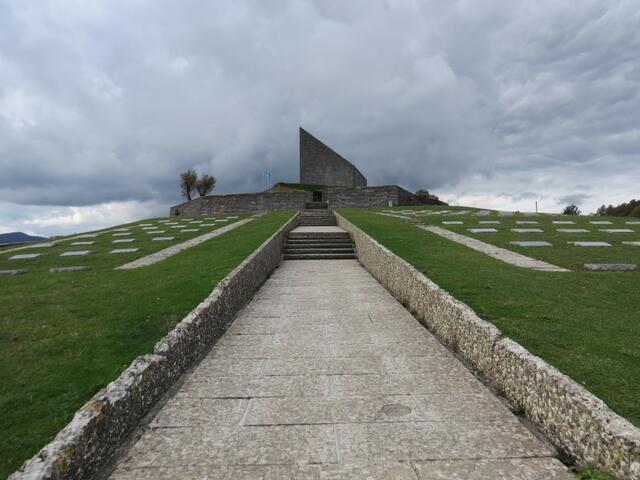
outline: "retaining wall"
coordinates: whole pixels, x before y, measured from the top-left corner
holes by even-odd
[[[161,397],[165,394],[174,382],[224,333],[233,320],[238,310],[248,301],[281,261],[283,246],[289,231],[299,224],[297,214],[283,226],[219,283],[209,296],[191,312],[165,337],[155,347],[153,353],[139,357],[114,381],[98,393],[77,412],[72,420],[54,439],[11,476],[9,480],[80,479],[89,478],[98,471]]]
[[[196,198],[188,202],[170,207],[170,216],[183,215],[191,215],[212,214],[223,211],[227,213],[276,211],[285,210],[299,210],[304,209],[305,203],[313,200],[313,192],[298,190],[287,190],[289,191],[230,194],[226,195],[212,195]]]
[[[608,408],[606,404],[568,377],[512,340],[503,336],[495,326],[481,319],[465,304],[457,300],[409,264],[380,244],[336,212],[338,224],[353,236],[360,263],[416,317],[466,362],[481,373],[488,383],[503,395],[510,402],[523,408],[527,417],[560,449],[578,465],[591,465],[625,479],[640,479],[640,430]]]
[[[327,187],[325,195],[330,208],[357,208],[380,207],[387,207],[389,201],[393,201],[393,205],[412,205],[417,204],[417,200],[413,194],[396,185],[387,185],[383,186],[378,186],[351,188],[339,187]]]

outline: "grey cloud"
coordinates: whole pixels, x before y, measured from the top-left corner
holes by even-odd
[[[640,73],[637,5],[632,1],[538,2],[495,0],[485,2],[372,0],[342,1],[245,0],[169,2],[165,0],[93,2],[55,0],[40,8],[26,2],[0,2],[0,201],[29,205],[87,205],[119,201],[154,202],[165,205],[180,201],[176,180],[179,171],[191,166],[219,177],[218,192],[254,191],[262,187],[261,170],[272,167],[275,180],[297,180],[297,128],[300,124],[353,161],[373,184],[396,183],[412,190],[419,188],[463,194],[473,178],[483,178],[482,188],[513,192],[514,202],[529,194],[546,196],[591,189],[593,178],[631,196],[639,174]],[[588,201],[607,203],[595,194]]]

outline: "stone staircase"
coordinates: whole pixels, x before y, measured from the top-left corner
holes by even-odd
[[[284,248],[284,260],[337,259],[357,259],[351,236],[346,232],[320,232],[290,232]],[[300,215],[300,226],[336,226],[336,221],[333,212],[326,210],[303,210]]]

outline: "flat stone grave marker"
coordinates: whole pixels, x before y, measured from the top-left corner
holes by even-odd
[[[463,210],[461,211],[454,212],[450,213],[447,213],[448,216],[454,216],[465,215],[471,212],[468,210]],[[233,217],[228,217],[231,218]]]
[[[198,232],[200,230],[195,228],[193,229],[185,229],[179,231],[182,233]]]
[[[640,225],[640,221],[626,221],[625,224],[630,225]]]
[[[170,241],[175,240],[175,237],[156,237],[152,238],[152,241]]]
[[[170,227],[173,229],[180,229],[185,227],[185,225],[174,225]]]
[[[23,247],[26,248],[31,249],[40,248],[46,248],[55,246],[55,243],[53,242],[48,242],[46,243],[42,243],[27,245]]]
[[[76,237],[77,238],[95,238],[99,235],[95,234],[83,234]]]
[[[640,241],[623,241],[622,244],[625,245],[636,246],[640,246]]]
[[[230,220],[226,219],[220,219],[216,220],[216,222],[227,222]]]
[[[92,253],[94,253],[94,251],[90,250],[79,250],[75,251],[70,251],[64,252],[60,254],[61,257],[74,256],[83,256],[88,255]]]
[[[216,226],[215,223],[204,223],[199,225],[202,227],[211,227]]]
[[[52,273],[77,272],[90,270],[90,266],[72,266],[68,267],[60,267],[50,268],[48,272]]]
[[[461,225],[464,223],[461,221],[442,221],[442,224],[449,225]]]
[[[126,228],[122,227],[124,228],[118,228],[111,230],[115,232],[129,231],[130,229],[131,228]]]
[[[171,221],[167,219],[166,219],[164,220],[158,220],[158,223],[167,223]]]
[[[214,218],[216,217],[206,217],[203,219],[211,221],[216,219]]]
[[[142,230],[155,230],[159,228],[160,227],[154,226],[145,226],[140,228],[142,228]]]
[[[499,211],[498,214],[500,216],[513,216],[514,214],[513,212],[501,211]]]
[[[540,222],[536,221],[527,221],[519,220],[521,221],[516,221],[516,224],[537,224]]]
[[[194,219],[192,218],[185,218],[181,220],[185,221],[190,221]]]
[[[24,274],[28,272],[28,270],[24,269],[15,269],[11,270],[0,270],[0,276],[15,276]]]
[[[470,232],[473,233],[497,233],[497,230],[494,228],[472,228],[467,230]]]
[[[167,222],[166,225],[177,225],[180,223],[178,222]]]
[[[113,240],[112,243],[130,243],[135,241],[135,239],[133,238],[129,238],[125,239],[121,239]]]
[[[43,255],[42,253],[33,253],[31,254],[20,254],[9,257],[9,260],[22,260],[31,259],[39,257]]]
[[[639,266],[636,264],[584,264],[585,269],[593,271],[624,271],[637,270]]]
[[[154,225],[149,223],[145,223],[143,224],[139,224],[140,227],[150,227]]]
[[[147,234],[150,234],[155,235],[165,233],[165,231],[163,230],[153,230],[149,231],[146,231]]]
[[[127,236],[131,235],[131,232],[123,232],[121,233],[116,233],[111,236],[117,237],[120,236]]]
[[[228,216],[227,218],[232,219],[236,219],[240,217],[236,216]],[[415,213],[415,211],[412,211],[412,213]]]
[[[537,228],[515,228],[511,229],[512,232],[521,233],[541,233],[545,232],[541,229]]]
[[[575,222],[573,221],[552,221],[553,224],[560,224],[558,225],[565,224],[575,224]]]
[[[189,222],[191,224],[196,224],[203,223],[203,220],[194,220]]]
[[[557,232],[566,233],[588,233],[591,231],[586,229],[572,228],[559,228],[561,229],[556,229]]]
[[[482,210],[477,212],[473,215],[478,216],[485,216],[490,215],[491,212],[487,210]]]
[[[74,242],[69,245],[73,246],[84,246],[91,245],[95,244],[95,241],[81,241],[77,242]]]
[[[594,241],[577,241],[575,242],[567,242],[567,243],[583,247],[611,247],[611,244],[607,243],[608,242]]]
[[[591,221],[588,223],[596,225],[608,225],[613,223],[609,221]]]
[[[542,247],[553,246],[551,243],[544,241],[510,241],[511,244],[523,247]]]
[[[110,251],[111,254],[130,253],[138,252],[139,248],[123,248],[121,249],[114,249]]]
[[[630,229],[600,229],[600,231],[608,233],[634,233],[634,230]]]
[[[501,224],[501,222],[496,220],[497,221],[480,221],[477,223],[482,224]]]

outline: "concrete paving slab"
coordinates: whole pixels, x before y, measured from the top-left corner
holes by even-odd
[[[175,237],[171,237],[167,236],[168,237],[156,237],[152,238],[152,241],[170,241],[175,240]],[[163,233],[161,232],[156,232],[159,233]]]
[[[85,256],[94,253],[94,251],[90,250],[78,250],[76,251],[67,251],[60,254],[61,257],[76,256]]]
[[[613,223],[610,221],[591,221],[588,223],[595,225],[609,225]]]
[[[511,241],[510,244],[523,247],[551,247],[554,245],[549,242],[545,241]]]
[[[109,252],[112,254],[117,254],[134,253],[138,251],[140,249],[138,248],[123,248],[121,249],[114,249]]]
[[[530,478],[560,478],[567,471],[552,457],[553,453],[518,421],[508,409],[366,272],[355,260],[283,262],[237,317],[230,329],[185,379],[178,392],[163,405],[150,425],[135,435],[135,443],[117,461],[111,479],[296,479],[417,480],[421,478],[508,478],[519,468]],[[467,472],[483,474],[478,477],[469,477]]]
[[[472,228],[467,230],[470,232],[473,233],[497,233],[497,230],[494,228]]]
[[[607,243],[608,242],[594,241],[576,241],[574,242],[567,242],[567,243],[582,247],[611,247],[611,244]]]
[[[117,244],[122,243],[131,243],[135,241],[135,239],[133,238],[128,238],[126,239],[122,239],[114,240],[111,242]]]
[[[32,254],[20,254],[9,257],[9,260],[24,260],[37,258],[43,255],[44,254],[38,253],[34,253]]]
[[[553,224],[561,225],[570,224],[575,224],[575,222],[573,221],[552,221]]]
[[[417,462],[413,463],[420,480],[432,480],[436,479],[449,480],[469,480],[473,479],[496,480],[575,480],[575,476],[569,473],[564,465],[555,458],[516,458],[514,459],[485,459]]]
[[[510,231],[517,233],[544,233],[544,230],[537,228],[514,228]]]
[[[523,221],[521,220],[514,223],[522,225],[531,224],[539,224],[539,222],[537,221]]]
[[[465,223],[461,221],[442,221],[441,223],[445,225],[462,225]]]
[[[586,233],[590,232],[590,230],[577,228],[563,228],[559,229],[556,229],[557,232],[564,233]]]
[[[600,229],[601,232],[610,233],[635,233],[635,231],[631,229]]]

